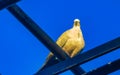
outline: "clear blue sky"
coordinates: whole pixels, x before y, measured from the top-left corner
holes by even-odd
[[[52,38],[55,42],[59,36],[66,30],[72,27],[74,18],[77,18],[81,20],[81,26],[86,44],[85,48],[83,52],[84,52],[102,44],[115,38],[120,37],[120,1],[118,0],[59,0],[61,1],[53,0],[23,0],[16,4],[18,4],[35,22]],[[2,75],[31,75],[35,73],[42,65],[44,63],[45,59],[49,52],[49,50],[30,33],[18,20],[5,9],[1,11],[0,12],[0,73],[2,73]],[[120,58],[120,49],[114,51],[82,65],[80,66],[87,72],[93,69],[101,66],[107,63],[115,60]],[[69,71],[67,71],[61,74],[62,75],[74,75]],[[111,75],[120,75],[120,70],[110,74]]]

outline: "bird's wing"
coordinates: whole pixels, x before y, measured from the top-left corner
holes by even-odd
[[[81,49],[75,48],[71,54],[70,57],[72,58],[77,55],[82,51],[82,47]]]
[[[59,61],[54,58],[56,58],[50,51],[50,53],[47,57],[45,62],[41,69],[41,70],[45,68],[46,67],[50,66],[59,62]],[[56,42],[59,47],[60,45],[61,49],[66,43],[69,37],[68,36],[69,30],[65,32],[58,38],[58,40]]]
[[[84,38],[83,40],[82,32],[79,32],[78,37],[79,38],[75,40],[77,41],[76,44],[77,44],[76,47],[71,54],[70,57],[73,57],[80,53],[83,49],[85,45]]]
[[[63,47],[66,43],[69,38],[69,35],[68,37],[70,30],[68,30],[62,34],[58,39],[56,42],[58,46],[59,45],[62,49]]]
[[[44,70],[43,69],[55,64],[59,62],[58,60],[55,60],[55,56],[51,53],[50,53],[47,58],[45,62],[42,66],[40,70]]]
[[[66,43],[69,37],[68,38],[69,29],[68,31],[64,32],[58,39],[56,42],[59,47],[60,45],[61,49]],[[50,53],[47,58],[46,61],[48,61],[53,55],[51,52]]]

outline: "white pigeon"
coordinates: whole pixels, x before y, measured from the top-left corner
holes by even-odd
[[[56,42],[58,46],[60,46],[62,49],[63,50],[72,58],[73,57],[80,53],[80,51],[84,48],[85,44],[81,29],[80,28],[80,20],[79,19],[75,19],[74,22],[73,27],[70,29],[66,31],[60,36]],[[46,61],[41,69],[42,71],[45,67],[47,63],[48,65],[48,63],[50,60],[54,55],[50,52],[50,53],[47,58]],[[49,65],[53,63],[55,61],[51,61],[53,62],[49,63]]]

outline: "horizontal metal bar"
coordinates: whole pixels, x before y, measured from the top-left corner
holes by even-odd
[[[120,59],[119,59],[115,61],[107,64],[101,67],[91,71],[85,74],[82,75],[106,75],[120,69]]]
[[[21,0],[0,0],[0,10],[1,10],[11,5],[16,3],[17,2]]]
[[[54,55],[62,61],[63,60],[70,58],[56,43],[40,28],[31,18],[27,16],[23,10],[18,6],[16,5],[12,5],[14,6],[8,7],[8,10],[22,23],[32,34],[33,32],[33,36],[34,34],[38,39],[40,41],[51,51]],[[75,73],[80,74],[84,72],[82,69],[82,68],[76,67],[77,68],[73,67],[75,68],[72,68],[72,72]],[[79,72],[78,69],[78,68],[79,68]],[[80,72],[81,71],[83,72]]]
[[[72,68],[73,67],[80,65],[88,61],[98,57],[105,54],[110,52],[116,49],[120,48],[120,37],[117,38],[104,44],[92,49],[77,56],[71,59],[68,59],[64,61],[62,61],[59,63],[47,68],[40,72],[40,75],[51,75],[60,73]]]

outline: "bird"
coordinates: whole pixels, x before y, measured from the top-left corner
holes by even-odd
[[[67,30],[57,39],[56,43],[60,48],[61,46],[62,50],[64,50],[70,58],[72,58],[80,53],[83,49],[85,45],[85,43],[82,32],[81,28],[80,21],[79,19],[75,19],[73,25],[73,27],[71,29]],[[52,52],[50,52],[49,55],[48,55],[46,60],[44,64],[41,68],[40,70],[42,70],[47,67],[59,62],[57,56],[56,58]]]

